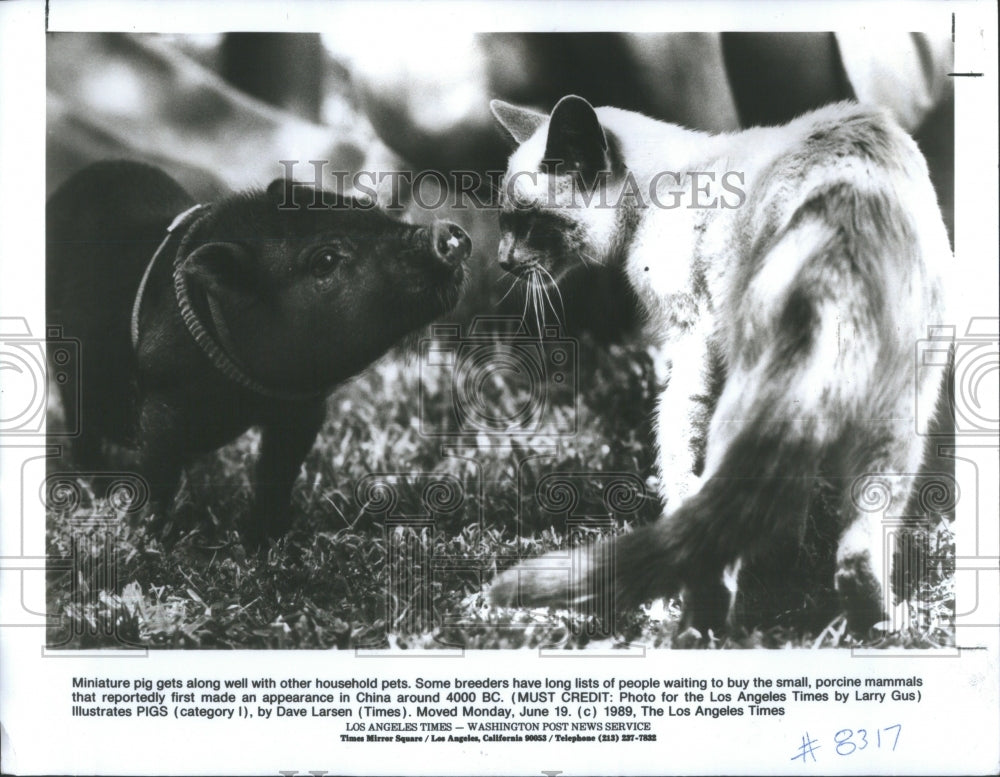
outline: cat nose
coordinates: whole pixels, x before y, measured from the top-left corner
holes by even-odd
[[[435,221],[431,229],[431,248],[436,256],[450,265],[455,266],[465,261],[471,253],[472,243],[470,238],[464,230],[455,223],[444,221]]]
[[[509,273],[517,274],[523,271],[533,263],[532,258],[524,253],[513,248],[506,250],[501,250],[498,259],[498,263],[503,270]]]

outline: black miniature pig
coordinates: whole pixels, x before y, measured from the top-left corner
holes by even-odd
[[[68,425],[81,430],[72,452],[80,468],[101,470],[103,440],[136,448],[139,472],[149,483],[152,513],[161,521],[176,491],[182,467],[192,455],[216,449],[257,424],[262,432],[256,499],[241,535],[253,546],[288,530],[291,487],[324,419],[325,395],[337,384],[367,366],[400,339],[453,307],[459,295],[472,242],[459,226],[440,221],[427,228],[403,223],[364,203],[277,179],[264,191],[243,192],[191,211],[194,201],[172,178],[152,166],[121,161],[96,163],[73,176],[50,197],[47,209],[47,301],[49,321],[81,341],[79,407],[63,392]]]

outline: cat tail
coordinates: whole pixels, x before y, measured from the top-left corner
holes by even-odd
[[[811,500],[820,495],[831,501],[842,528],[858,516],[850,502],[853,477],[874,470],[903,471],[912,464],[912,423],[905,418],[913,403],[912,351],[922,324],[925,286],[908,220],[887,194],[863,192],[838,182],[825,188],[801,205],[793,218],[767,242],[735,302],[725,350],[728,374],[709,427],[706,463],[699,489],[665,517],[600,545],[574,548],[527,561],[500,575],[490,590],[493,603],[508,605],[573,607],[604,617],[654,598],[701,586],[720,585],[726,567],[760,552],[780,538],[803,536]]]
[[[715,475],[705,480],[700,490],[682,503],[672,514],[601,543],[573,544],[567,549],[525,561],[500,575],[489,590],[492,603],[503,606],[572,608],[614,622],[616,615],[657,597],[676,595],[685,586],[720,583],[726,567],[800,524],[804,524],[809,499],[817,479],[817,451],[809,444],[788,443],[773,436],[761,437],[748,430],[735,441]]]

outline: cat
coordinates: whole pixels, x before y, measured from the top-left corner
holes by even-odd
[[[524,562],[497,577],[489,593],[494,604],[597,607],[603,595],[618,614],[649,599],[682,594],[684,622],[705,634],[765,621],[789,606],[787,592],[807,578],[846,614],[851,631],[865,631],[889,613],[888,548],[879,514],[867,510],[859,490],[878,482],[890,490],[893,506],[908,503],[924,456],[925,437],[917,435],[914,408],[938,401],[948,369],[915,369],[914,346],[946,313],[944,274],[953,256],[925,161],[914,142],[885,111],[849,102],[830,104],[783,125],[713,136],[611,107],[596,108],[572,94],[561,99],[549,115],[493,100],[492,114],[515,143],[501,195],[499,262],[506,271],[525,276],[540,273],[554,283],[585,262],[621,268],[637,296],[670,377],[657,401],[656,436],[664,517],[612,540],[614,547],[574,553],[571,575],[559,561],[559,552]],[[823,597],[808,590],[796,601],[807,610]]]

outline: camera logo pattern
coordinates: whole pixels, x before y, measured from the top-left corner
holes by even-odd
[[[26,319],[19,317],[0,317],[0,386],[2,393],[0,404],[0,433],[6,437],[17,435],[41,435],[45,433],[45,421],[50,380],[61,386],[64,402],[68,396],[79,408],[80,341],[63,336],[61,327],[49,325],[46,329],[46,338],[38,338],[33,335]],[[79,432],[78,427],[50,431],[51,436],[76,436]],[[79,413],[63,413],[74,427],[79,424]]]
[[[420,342],[420,433],[425,436],[444,437],[477,434],[512,436],[544,434],[557,438],[575,435],[577,430],[578,346],[574,339],[561,336],[559,326],[544,326],[539,335],[530,335],[520,318],[476,318],[465,335],[459,326],[441,325],[432,328],[431,337]]]

